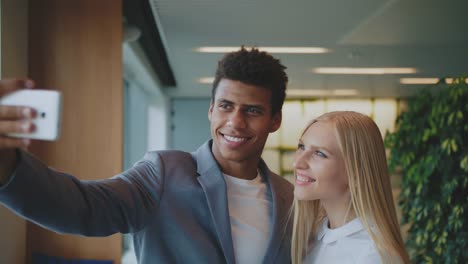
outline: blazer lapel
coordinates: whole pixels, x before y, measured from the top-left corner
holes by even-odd
[[[283,187],[284,183],[280,183],[275,177],[270,177],[271,173],[262,160],[260,167],[261,172],[267,180],[270,188],[273,202],[273,217],[272,234],[270,239],[268,248],[263,263],[274,263],[280,247],[284,239],[290,239],[289,236],[284,236],[288,233],[290,233],[289,216],[290,204],[288,204],[286,199],[283,193],[290,191]],[[289,241],[285,242],[289,244]]]
[[[199,176],[197,179],[203,189],[220,244],[226,259],[226,263],[230,263],[234,264],[235,262],[230,220],[227,197],[226,185],[222,174],[211,152],[211,140],[200,147],[196,152],[192,154],[197,163],[197,172]]]

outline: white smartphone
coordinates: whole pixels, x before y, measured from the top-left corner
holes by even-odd
[[[35,132],[22,134],[20,133],[12,133],[7,135],[14,137],[36,139],[41,140],[54,141],[58,139],[60,133],[61,119],[62,97],[61,93],[59,91],[35,89],[26,89],[17,91],[0,98],[0,105],[21,106],[30,107],[36,110],[37,114],[36,118],[32,120],[36,127]]]

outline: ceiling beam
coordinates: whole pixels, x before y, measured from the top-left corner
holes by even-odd
[[[173,72],[169,63],[168,58],[152,9],[149,0],[123,0],[123,11],[128,23],[137,27],[141,30],[141,36],[138,41],[146,55],[153,69],[163,86],[170,87],[176,87],[176,81]]]

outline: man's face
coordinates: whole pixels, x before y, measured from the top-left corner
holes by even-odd
[[[211,132],[213,140],[212,150],[215,157],[218,162],[222,167],[232,162],[237,162],[237,163],[257,161],[262,153],[264,145],[270,132],[274,132],[280,127],[281,121],[281,114],[280,112],[272,116],[270,100],[271,98],[271,91],[264,88],[228,79],[222,79],[218,85],[215,96],[209,107],[208,117],[211,123]]]

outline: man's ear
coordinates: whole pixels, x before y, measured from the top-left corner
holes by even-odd
[[[276,131],[280,128],[282,120],[282,111],[280,111],[273,115],[271,126],[270,129],[270,133],[272,133]]]
[[[213,110],[214,104],[212,99],[210,102],[210,106],[208,112],[208,118],[210,122],[211,120],[211,118]]]

